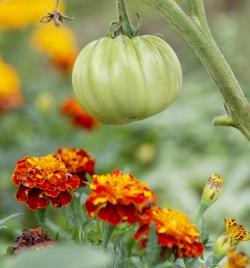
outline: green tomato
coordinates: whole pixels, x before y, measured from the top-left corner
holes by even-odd
[[[120,35],[114,39],[106,37],[92,42],[85,47],[79,55],[74,66],[73,73],[73,87],[76,96],[87,112],[96,119],[107,124],[124,124],[149,117],[162,111],[172,104],[177,96],[182,84],[182,70],[178,59],[175,53],[169,45],[163,40],[155,36],[148,35],[144,36],[138,36],[131,39],[124,35]]]

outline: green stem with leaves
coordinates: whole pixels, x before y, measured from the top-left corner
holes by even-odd
[[[181,35],[190,45],[194,50],[200,59],[210,76],[215,82],[223,97],[225,102],[226,111],[226,115],[215,118],[214,123],[215,125],[226,126],[232,126],[236,128],[250,141],[250,106],[233,72],[216,43],[213,37],[207,22],[203,0],[188,0],[189,14],[185,12],[175,0],[143,0],[160,13]]]

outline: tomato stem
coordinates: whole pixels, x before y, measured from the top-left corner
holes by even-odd
[[[127,37],[132,37],[133,35],[133,33],[129,19],[129,17],[126,9],[125,0],[116,0],[117,6],[118,17],[121,29],[122,34],[129,36]]]
[[[143,0],[160,13],[182,36],[190,45],[196,53],[210,76],[215,82],[223,97],[227,108],[227,120],[218,120],[218,117],[215,121],[216,125],[231,126],[235,127],[240,130],[243,135],[250,141],[250,105],[241,88],[239,83],[234,74],[230,66],[224,57],[213,36],[207,22],[203,0],[188,0],[189,4],[189,14],[186,13],[175,0]]]

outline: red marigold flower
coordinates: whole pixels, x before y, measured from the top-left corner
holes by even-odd
[[[23,230],[21,235],[17,237],[15,242],[12,248],[13,249],[13,253],[16,254],[28,249],[33,248],[39,248],[48,246],[52,246],[54,245],[54,241],[48,237],[48,235],[46,233],[42,232],[40,227],[33,229],[26,229],[26,228]]]
[[[136,179],[133,175],[121,173],[119,170],[114,170],[111,174],[103,175],[94,175],[92,183],[90,185],[91,193],[85,202],[85,206],[90,217],[92,217],[96,214],[102,220],[108,222],[113,225],[116,225],[122,222],[126,222],[129,224],[133,224],[137,222],[140,214],[147,210],[150,206],[156,202],[155,196],[145,183],[142,183]]]
[[[87,181],[86,176],[87,173],[92,176],[95,172],[94,170],[95,168],[95,160],[88,155],[84,150],[80,149],[71,149],[65,148],[63,149],[58,149],[57,154],[57,155],[62,161],[65,165],[69,173],[73,174],[71,175],[76,175],[81,179],[80,186],[85,186]]]
[[[202,244],[199,240],[200,236],[195,226],[192,224],[184,213],[175,211],[171,209],[163,208],[152,208],[142,215],[140,221],[140,226],[134,237],[137,239],[142,238],[141,243],[144,248],[146,245],[151,223],[154,223],[156,227],[156,231],[158,239],[158,243],[162,248],[163,251],[168,248],[173,250],[177,257],[196,257],[202,254],[204,249]]]
[[[18,202],[25,202],[31,210],[35,210],[47,207],[48,203],[51,202],[53,206],[58,208],[66,205],[70,203],[72,198],[72,192],[78,188],[80,184],[80,178],[77,176],[69,173],[64,163],[57,157],[53,155],[48,155],[44,157],[26,157],[16,163],[16,167],[12,177],[12,182],[19,187],[16,197]]]
[[[92,117],[84,111],[80,104],[73,98],[70,98],[68,99],[62,103],[61,108],[61,113],[67,116],[72,119],[73,124],[79,127],[84,128],[88,130],[91,130],[95,128],[97,124],[97,121]]]

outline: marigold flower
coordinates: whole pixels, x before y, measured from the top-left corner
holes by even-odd
[[[249,258],[245,253],[237,251],[236,249],[230,249],[227,255],[227,262],[221,267],[226,268],[245,268],[250,267],[250,262]]]
[[[8,109],[13,108],[18,108],[23,104],[23,100],[22,95],[20,89],[20,81],[16,71],[13,67],[9,65],[4,63],[0,57],[0,110],[0,114],[6,112]]]
[[[80,104],[73,98],[70,98],[68,99],[62,103],[61,108],[61,113],[71,118],[73,122],[76,126],[84,128],[88,130],[91,130],[96,127],[97,123],[97,121],[92,117],[84,111]]]
[[[63,149],[58,149],[57,154],[57,155],[65,165],[69,173],[73,174],[71,175],[76,175],[80,178],[81,182],[80,181],[80,186],[85,186],[87,181],[86,176],[87,173],[92,176],[95,172],[95,160],[83,150],[81,149],[71,149],[65,148]]]
[[[152,208],[141,216],[139,230],[134,234],[135,239],[142,238],[141,243],[144,248],[146,245],[151,223],[155,223],[159,246],[161,246],[163,251],[168,248],[173,250],[177,257],[195,257],[199,256],[203,253],[204,249],[203,244],[199,240],[200,236],[195,226],[192,224],[184,213],[175,211],[171,209],[165,208]]]
[[[214,247],[214,251],[217,256],[225,256],[229,250],[238,244],[242,241],[249,241],[250,239],[250,232],[247,232],[242,224],[238,224],[235,219],[225,219],[226,233],[220,236],[216,242]]]
[[[33,229],[27,229],[25,228],[20,236],[18,236],[12,248],[13,249],[13,253],[16,254],[28,249],[35,248],[35,249],[48,246],[52,246],[54,245],[54,241],[48,237],[48,235],[46,233],[42,232],[40,227]]]
[[[0,1],[0,29],[6,30],[10,29],[21,28],[34,23],[38,23],[44,14],[45,16],[46,10],[53,10],[55,6],[54,1],[48,0],[12,0],[10,1]],[[60,10],[62,10],[62,4],[60,4]]]
[[[86,201],[85,206],[90,217],[92,217],[96,214],[102,220],[108,222],[113,225],[116,225],[122,222],[126,222],[129,224],[133,224],[137,222],[140,214],[146,211],[150,206],[156,202],[155,196],[145,183],[142,183],[136,179],[133,175],[122,173],[118,170],[114,170],[111,174],[103,175],[94,175],[93,180],[90,186],[91,192]]]
[[[33,33],[31,37],[31,46],[39,52],[48,56],[54,65],[64,72],[70,70],[74,63],[77,55],[78,54],[78,50],[75,36],[71,29],[65,26],[61,26],[60,28],[56,28],[53,24],[46,24],[48,25],[43,25],[37,28]]]
[[[222,188],[224,182],[222,177],[220,175],[216,174],[212,174],[209,178],[207,183],[203,190],[202,197],[202,203],[207,204],[205,205],[210,205],[212,204],[219,198]]]
[[[19,187],[16,197],[18,202],[25,202],[31,210],[35,210],[47,207],[48,203],[51,202],[53,206],[58,208],[66,205],[71,202],[73,191],[79,187],[80,183],[80,178],[77,176],[69,173],[65,165],[58,157],[52,155],[48,155],[43,157],[26,157],[16,163],[16,167],[12,177],[12,182]]]

